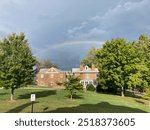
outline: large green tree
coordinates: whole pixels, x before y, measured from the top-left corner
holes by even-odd
[[[147,36],[143,34],[141,35],[140,36],[138,42],[135,42],[134,45],[136,48],[141,54],[143,61],[144,59],[145,64],[147,67],[149,71],[148,70],[145,74],[144,72],[143,74],[148,83],[148,84],[150,88],[150,38]]]
[[[0,43],[0,85],[5,88],[11,90],[11,100],[13,100],[14,90],[21,87],[24,87],[29,84],[33,82],[34,74],[35,76],[34,65],[36,64],[36,60],[32,53],[32,52],[26,39],[24,33],[20,33],[17,35],[16,33],[12,33],[7,37],[1,40]]]
[[[98,60],[98,66],[100,74],[99,75],[99,79],[100,85],[104,88],[109,89],[107,88],[116,89],[116,91],[119,87],[121,91],[121,95],[124,96],[124,90],[127,89],[132,89],[137,88],[142,86],[143,87],[139,89],[142,89],[148,85],[146,80],[144,79],[143,74],[144,73],[148,71],[148,69],[143,59],[142,58],[141,53],[138,53],[138,50],[130,43],[128,43],[124,40],[126,39],[117,38],[119,39],[112,39],[111,41],[107,41],[104,45],[102,49],[98,50],[96,55]]]

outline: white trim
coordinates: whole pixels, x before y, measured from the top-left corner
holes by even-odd
[[[83,73],[87,73],[85,72],[92,73],[98,73],[100,71],[96,70],[95,71],[93,70],[85,70],[87,71],[84,70],[82,71],[72,71],[72,73],[78,73],[76,72]]]
[[[58,72],[45,72],[48,73],[60,73]]]
[[[85,89],[87,85],[90,84],[91,84],[96,88],[97,85],[94,84],[94,80],[88,80],[84,79],[86,80],[80,80],[80,83],[83,84],[83,85]],[[93,83],[90,83],[91,82]]]

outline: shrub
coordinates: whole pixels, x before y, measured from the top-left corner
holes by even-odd
[[[94,86],[92,84],[88,84],[87,87],[87,91],[95,91],[96,90]]]

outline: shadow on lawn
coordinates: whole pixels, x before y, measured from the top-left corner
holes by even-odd
[[[140,104],[147,104],[143,101],[135,99],[136,102]]]
[[[7,95],[9,93],[0,93],[1,97],[3,95]]]
[[[124,106],[114,105],[110,104],[107,102],[100,102],[102,103],[94,104],[82,104],[78,106],[74,107],[69,107],[59,108],[55,110],[49,111],[46,112],[53,113],[145,113],[147,112],[137,108],[132,108]]]
[[[43,91],[35,92],[36,91],[28,93],[21,95],[18,96],[18,99],[30,99],[30,95],[33,93],[34,94],[36,94],[36,98],[40,98],[45,97],[52,95],[55,95],[56,94],[56,90],[47,90]]]
[[[82,99],[85,98],[81,95],[74,94],[73,97],[73,99]],[[64,97],[70,98],[70,95],[68,95]]]
[[[22,111],[24,109],[29,106],[31,106],[31,102],[27,103],[26,103],[17,107],[14,108],[6,112],[7,113],[18,113]],[[34,104],[38,103],[39,102],[34,102]]]

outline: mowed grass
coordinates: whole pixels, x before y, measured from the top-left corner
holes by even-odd
[[[0,89],[0,112],[17,113],[21,112],[24,113],[29,113],[31,112],[31,108],[30,95],[32,93],[36,94],[36,101],[34,104],[34,112],[63,113],[141,113],[150,112],[150,109],[149,102],[146,100],[136,98],[126,97],[121,97],[116,95],[102,94],[94,92],[90,92],[78,93],[76,97],[72,100],[68,98],[68,93],[64,90],[59,90],[39,89],[29,89],[25,88],[27,89],[19,89],[15,91],[15,99],[16,100],[12,101],[9,100],[10,96],[10,91],[8,90]]]

